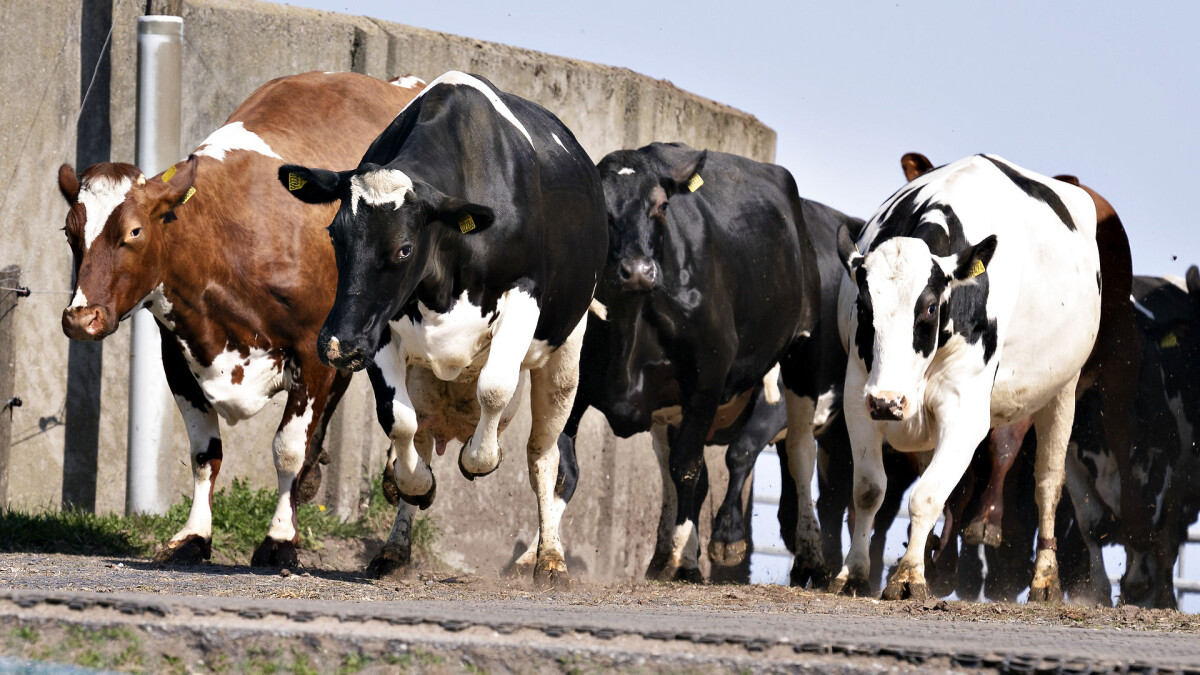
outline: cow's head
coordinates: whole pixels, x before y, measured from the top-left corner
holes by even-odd
[[[119,321],[135,309],[158,284],[163,260],[167,254],[163,232],[174,218],[173,210],[187,199],[196,175],[196,161],[194,157],[172,167],[159,176],[148,180],[137,167],[127,163],[102,163],[90,167],[78,177],[71,166],[64,164],[59,169],[59,188],[69,206],[64,230],[73,253],[76,282],[72,302],[63,312],[62,324],[65,335],[75,339],[99,340],[114,332]]]
[[[845,224],[838,231],[838,254],[858,289],[856,302],[857,326],[854,342],[867,371],[865,402],[872,419],[893,421],[907,419],[916,414],[924,393],[925,374],[946,331],[953,328],[946,306],[954,289],[961,285],[978,283],[995,251],[997,240],[994,235],[954,253],[950,252],[947,235],[939,226],[929,224],[920,226],[913,236],[887,239],[865,255],[858,250]]]
[[[287,165],[279,169],[279,180],[294,196],[310,204],[342,201],[329,230],[334,249],[338,275],[336,299],[318,337],[318,354],[326,364],[346,370],[358,370],[366,366],[379,347],[390,320],[397,318],[424,278],[444,272],[443,266],[460,262],[445,254],[445,249],[464,250],[451,240],[474,235],[493,224],[493,209],[450,196],[400,170],[367,163],[354,170],[338,172]]]
[[[706,151],[698,151],[681,144],[661,144],[657,143],[637,151],[619,151],[611,153],[599,162],[609,219],[609,253],[606,265],[606,277],[609,284],[627,292],[648,292],[659,282],[661,273],[659,263],[669,200],[677,194],[694,189],[693,179],[702,169],[707,155]]]

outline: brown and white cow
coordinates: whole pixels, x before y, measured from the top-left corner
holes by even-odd
[[[146,306],[160,323],[164,371],[187,427],[195,492],[188,520],[155,557],[161,562],[191,562],[211,556],[211,496],[223,456],[218,417],[232,424],[256,414],[276,392],[287,391],[287,403],[272,446],[280,497],[266,537],[252,557],[252,565],[293,564],[298,542],[295,505],[313,493],[319,480],[316,464],[327,423],[350,378],[321,363],[316,352],[317,334],[334,300],[337,272],[326,228],[335,210],[331,205],[308,205],[291,198],[275,177],[284,161],[352,168],[370,143],[425,85],[414,77],[388,82],[357,74],[314,72],[275,79],[259,88],[185,160],[148,179],[136,166],[123,163],[96,164],[77,176],[68,164],[59,169],[59,187],[70,206],[65,231],[73,252],[77,281],[73,300],[63,314],[63,331],[73,339],[100,340],[114,332],[120,321]]]

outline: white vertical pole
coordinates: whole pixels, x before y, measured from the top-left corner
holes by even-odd
[[[168,505],[159,497],[159,459],[164,440],[170,441],[173,418],[171,411],[172,399],[163,371],[159,330],[154,317],[143,308],[132,317],[126,503],[126,513],[165,513]],[[181,130],[180,117],[181,88],[182,22],[181,17],[149,15],[138,18],[138,67],[136,161],[140,169],[148,176],[158,174],[179,159]]]

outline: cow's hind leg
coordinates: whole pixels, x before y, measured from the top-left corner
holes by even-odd
[[[793,565],[790,574],[790,582],[792,586],[804,587],[811,583],[814,588],[826,585],[827,579],[819,526],[814,513],[811,492],[812,478],[815,469],[817,450],[813,432],[813,417],[815,410],[815,398],[798,394],[787,388],[785,392],[788,431],[786,447],[788,468],[795,486],[797,509],[796,529],[794,538]]]
[[[188,518],[184,525],[155,555],[154,562],[170,564],[195,564],[211,558],[212,518],[212,497],[216,479],[221,467],[223,453],[217,414],[207,401],[189,369],[177,343],[163,331],[162,348],[164,368],[168,382],[184,420],[189,442],[194,485],[192,502]]]
[[[251,560],[251,566],[294,566],[297,562],[296,550],[300,542],[297,517],[299,477],[317,428],[321,425],[333,372],[323,372],[314,377],[308,377],[311,369],[297,368],[288,396],[281,422],[273,440],[273,455],[278,481],[278,501],[266,537],[253,554]]]
[[[574,488],[574,482],[560,481],[560,453],[558,441],[570,414],[578,386],[580,353],[587,318],[586,313],[567,340],[551,354],[544,366],[530,372],[530,396],[532,420],[527,450],[529,478],[537,499],[539,520],[539,540],[534,574],[535,582],[564,587],[569,581],[559,527],[568,497],[567,487]]]
[[[678,503],[675,485],[671,478],[669,465],[670,443],[667,425],[655,424],[651,430],[652,445],[660,471],[660,476],[662,487],[662,495],[655,547],[653,555],[645,573],[647,579],[654,580],[663,578],[665,569],[672,556],[673,540]]]
[[[745,485],[763,448],[770,443],[781,431],[785,424],[784,410],[768,402],[760,389],[755,395],[754,407],[749,418],[735,440],[728,446],[725,457],[729,478],[725,497],[714,519],[708,550],[708,555],[714,566],[733,568],[742,564],[747,555],[748,547],[743,501],[743,493]],[[732,574],[736,570],[724,570]]]
[[[989,440],[989,454],[991,461],[991,475],[979,507],[980,512],[963,530],[962,538],[965,543],[972,545],[998,546],[1002,540],[1002,522],[1004,510],[1004,488],[1005,480],[1023,443],[1024,438],[1033,422],[1032,418],[1027,418],[1009,425],[994,429]]]
[[[1074,415],[1076,375],[1048,405],[1034,415],[1034,423],[1037,436],[1037,451],[1034,471],[1036,499],[1039,517],[1039,531],[1034,576],[1030,587],[1029,602],[1060,602],[1062,598],[1055,551],[1055,514],[1064,482],[1065,460]]]
[[[327,399],[320,420],[311,440],[306,458],[298,479],[296,501],[300,504],[309,503],[316,495],[320,488],[322,477],[321,466],[330,463],[330,457],[324,446],[328,425],[351,380],[350,374],[338,371],[334,376],[327,394]]]

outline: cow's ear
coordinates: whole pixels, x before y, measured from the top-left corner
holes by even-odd
[[[1189,295],[1196,301],[1200,301],[1200,271],[1195,264],[1188,268],[1185,279]]]
[[[80,187],[79,179],[71,165],[65,163],[60,166],[58,176],[58,183],[60,192],[69,205],[74,205],[77,200]]]
[[[1076,186],[1080,186],[1080,181],[1076,176],[1065,174],[1061,174],[1053,177],[1057,180],[1071,184]]]
[[[195,192],[193,188],[198,164],[196,157],[192,155],[186,160],[173,165],[154,178],[147,180],[143,178],[138,183],[144,182],[144,189],[147,200],[147,207],[152,218],[163,218],[168,212],[190,199]]]
[[[851,236],[849,227],[844,223],[839,226],[837,237],[837,248],[839,257],[853,281],[857,284],[857,274],[861,266],[863,256],[860,252]]]
[[[684,146],[678,149],[674,148],[666,156],[668,164],[665,174],[661,178],[661,184],[669,197],[679,193],[695,192],[700,189],[704,182],[702,174],[707,158],[707,151],[698,151]]]
[[[298,165],[285,164],[278,169],[278,180],[289,193],[301,201],[311,204],[321,204],[333,202],[341,198],[343,181],[347,181],[351,172],[336,172],[324,169],[303,167]]]
[[[907,181],[911,181],[923,174],[933,169],[932,163],[927,157],[920,153],[910,152],[902,156],[901,161],[902,168]]]
[[[469,202],[459,198],[441,195],[434,209],[435,213],[435,219],[450,227],[455,228],[462,234],[471,234],[487,228],[494,222],[494,212],[490,207]]]
[[[997,244],[997,235],[990,235],[975,245],[959,252],[953,274],[953,281],[962,282],[984,274],[995,252]]]

